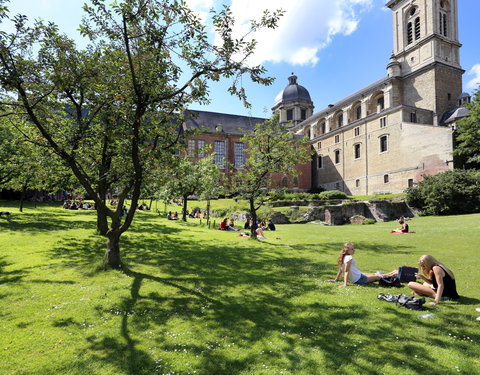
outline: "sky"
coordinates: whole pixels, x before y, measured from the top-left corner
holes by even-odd
[[[250,62],[254,64],[262,64],[268,71],[267,75],[276,78],[275,82],[267,87],[249,82],[247,77],[242,81],[252,107],[246,109],[239,100],[226,92],[228,82],[221,81],[210,86],[210,104],[206,106],[193,105],[192,109],[269,118],[275,97],[288,83],[288,78],[293,72],[298,78],[297,82],[308,90],[317,112],[329,104],[334,103],[372,83],[386,76],[386,66],[392,51],[391,10],[385,7],[387,0],[186,0],[190,7],[199,13],[208,25],[209,8],[219,9],[223,4],[230,5],[238,26],[238,36],[244,32],[249,20],[260,17],[264,9],[274,10],[280,8],[285,11],[277,29],[270,31],[261,31],[253,36],[258,42],[257,52]],[[478,35],[478,16],[480,12],[480,0],[458,0],[460,41],[463,45],[460,51],[461,64],[465,72],[463,79],[463,91],[471,93],[480,85],[480,39]],[[80,38],[77,29],[81,19],[84,0],[9,0],[10,14],[24,13],[31,19],[39,18],[57,23],[60,29],[73,38]],[[212,32],[211,39],[216,39]]]

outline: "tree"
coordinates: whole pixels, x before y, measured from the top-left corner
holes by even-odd
[[[234,191],[249,202],[249,209],[253,222],[257,222],[257,211],[264,203],[267,197],[268,189],[279,185],[278,174],[290,177],[297,175],[296,165],[305,163],[310,160],[310,153],[305,138],[298,138],[289,131],[286,125],[280,124],[277,112],[271,119],[256,125],[253,132],[242,137],[247,146],[248,157],[243,171],[239,170],[234,179]],[[256,238],[256,232],[252,227],[251,237]]]
[[[169,198],[181,196],[183,199],[182,220],[187,221],[188,197],[194,195],[200,196],[204,194],[208,194],[208,191],[211,187],[213,181],[218,180],[219,172],[218,168],[213,162],[214,153],[202,158],[197,161],[193,160],[191,156],[185,155],[179,158],[171,170],[170,174],[170,178],[166,185],[169,192]]]
[[[432,176],[424,176],[424,180],[418,183],[418,185],[407,189],[407,202],[408,204],[421,210],[424,215],[451,215],[473,213],[480,212],[480,171],[474,170],[454,170],[445,172]]]
[[[480,164],[480,89],[477,89],[474,95],[472,103],[468,105],[470,111],[469,116],[465,117],[459,121],[458,128],[456,131],[456,143],[454,151],[454,155],[465,160],[467,166],[475,168],[479,168]]]
[[[3,111],[27,119],[23,134],[35,142],[54,151],[71,170],[88,195],[94,200],[97,208],[97,226],[107,237],[106,263],[113,268],[121,267],[120,237],[130,226],[135,214],[135,209],[122,218],[122,208],[128,196],[133,207],[137,207],[145,175],[162,167],[162,153],[170,152],[178,137],[176,130],[186,107],[193,102],[207,103],[208,99],[208,81],[217,81],[224,77],[233,80],[229,92],[239,97],[247,105],[246,93],[240,85],[242,75],[247,74],[255,82],[268,86],[274,79],[264,76],[265,70],[262,66],[248,67],[244,61],[254,52],[255,42],[232,36],[234,20],[228,7],[212,16],[213,25],[221,40],[215,45],[209,42],[205,28],[198,17],[183,4],[173,0],[125,0],[107,5],[107,0],[91,0],[84,8],[86,15],[81,26],[81,33],[90,39],[90,44],[83,50],[79,50],[71,39],[60,33],[55,25],[37,22],[30,28],[24,15],[9,18],[6,0],[0,0],[0,18],[2,22],[9,19],[15,23],[15,33],[0,33],[0,63],[1,101]],[[263,27],[275,28],[280,13],[266,11],[260,21],[251,23],[251,33]],[[105,199],[107,190],[118,190],[119,203],[115,211],[108,206]]]

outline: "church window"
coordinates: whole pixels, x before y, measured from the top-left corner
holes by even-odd
[[[304,120],[306,119],[306,111],[305,109],[301,109],[301,119]]]
[[[387,117],[384,117],[380,118],[380,128],[385,128],[387,124]]]
[[[339,135],[335,135],[335,139],[334,137],[335,143],[339,143],[340,141],[340,136]]]
[[[325,134],[326,130],[326,125],[324,122],[321,126],[321,134]]]
[[[354,130],[354,134],[355,136],[359,136],[360,134],[360,127],[356,127]]]
[[[408,45],[412,43],[413,41],[413,33],[412,24],[410,21],[407,25],[407,43]]]
[[[418,16],[415,20],[415,40],[421,39],[420,38],[420,19]]]
[[[380,152],[383,153],[388,151],[388,136],[386,135],[380,137]]]
[[[188,140],[187,150],[189,158],[190,157],[194,157],[195,155],[195,140]]]
[[[205,157],[205,141],[203,140],[197,140],[197,149],[198,157],[201,158]]]
[[[361,180],[357,179],[356,178],[355,185],[357,188],[360,187],[360,181]]]
[[[294,110],[290,109],[288,110],[287,111],[287,121],[292,121],[293,119],[293,111]]]
[[[417,114],[415,112],[411,112],[410,115],[410,122],[413,123],[417,123]]]
[[[324,156],[320,155],[318,157],[318,167],[319,169],[323,168],[323,157]]]
[[[361,156],[361,144],[355,144],[354,147],[354,157],[355,159],[359,159]]]
[[[340,150],[336,150],[334,151],[335,159],[335,164],[339,164],[340,162]]]
[[[342,127],[343,125],[343,114],[340,114],[337,119],[337,121],[338,127]]]
[[[414,180],[412,179],[408,179],[408,187],[410,188],[414,186]]]
[[[384,183],[389,183],[389,176],[390,175],[386,174],[384,176]]]
[[[235,168],[238,169],[242,169],[244,168],[245,160],[244,143],[242,142],[235,142],[234,145],[234,156]]]
[[[214,151],[215,155],[214,160],[215,165],[217,165],[221,168],[225,168],[226,160],[226,145],[225,141],[215,141],[214,144]]]

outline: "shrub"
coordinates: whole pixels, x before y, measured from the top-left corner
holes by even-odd
[[[376,222],[376,220],[368,218],[362,221],[364,222],[361,224],[365,225],[369,225],[377,223]]]
[[[322,192],[318,195],[321,200],[341,199],[348,199],[347,195],[343,192],[336,190],[332,190],[330,191],[326,191]]]
[[[455,170],[441,173],[434,176],[424,176],[424,180],[419,183],[418,186],[407,189],[407,203],[412,206],[421,210],[424,215],[440,215],[463,214],[480,212],[480,172],[475,170]]]

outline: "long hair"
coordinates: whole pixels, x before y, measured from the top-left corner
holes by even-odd
[[[337,259],[337,263],[339,267],[342,267],[344,258],[347,253],[349,249],[354,247],[353,243],[349,242],[345,242],[347,243],[344,243],[342,250],[341,250]]]
[[[449,276],[453,279],[455,279],[453,272],[450,269],[430,255],[422,255],[420,258],[419,262],[419,266],[422,270],[423,274],[427,277],[432,278],[433,268],[435,266],[439,266],[443,268],[445,272],[449,274]]]

